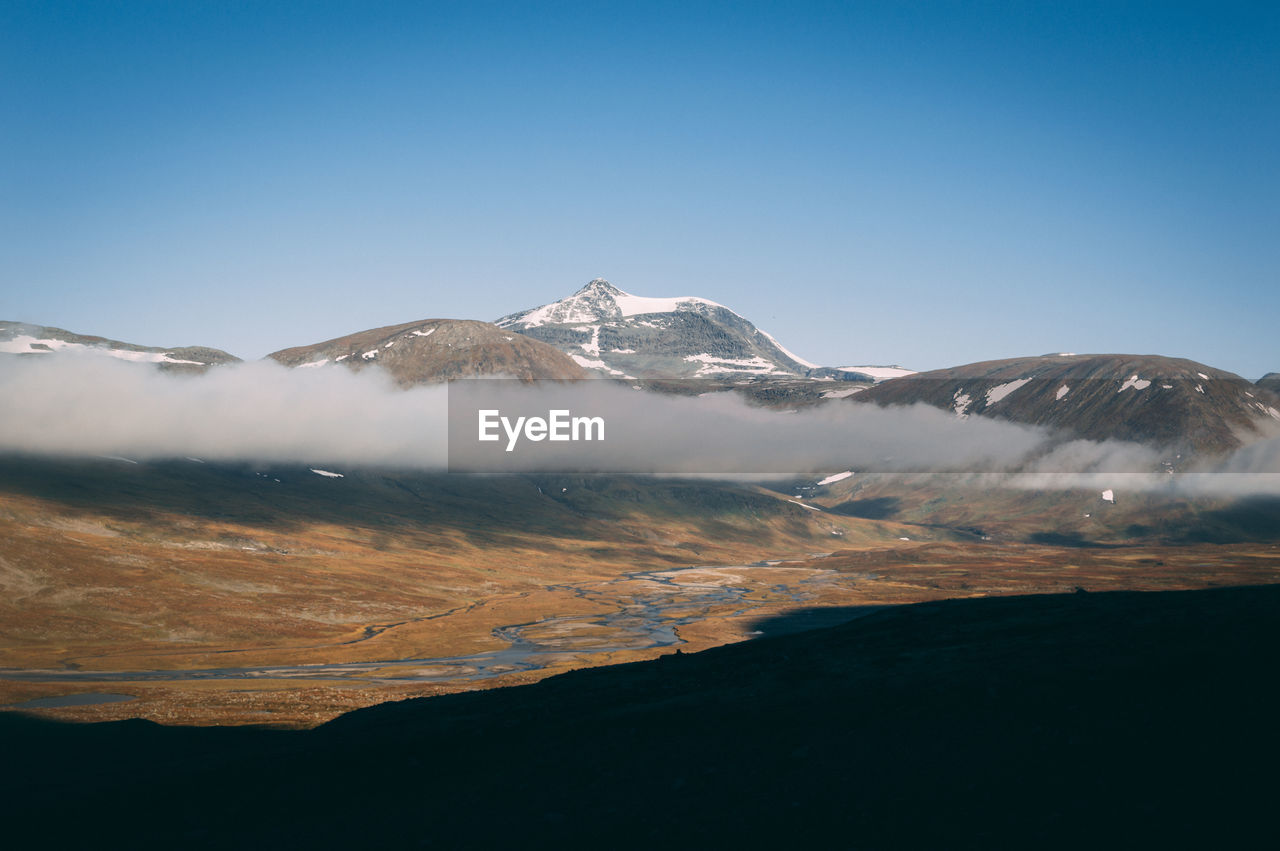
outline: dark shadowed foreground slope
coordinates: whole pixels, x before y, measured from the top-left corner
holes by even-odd
[[[1272,685],[1280,655],[1280,586],[1190,592],[1085,594],[950,601],[883,610],[846,624],[644,663],[576,672],[524,687],[391,704],[357,712],[311,732],[164,728],[141,722],[76,727],[4,715],[4,799],[10,829],[36,830],[56,845],[76,838],[100,845],[373,847],[383,840],[410,847],[529,845],[683,847],[833,846],[848,847],[1236,846],[1268,825],[1274,801],[1278,706]]]

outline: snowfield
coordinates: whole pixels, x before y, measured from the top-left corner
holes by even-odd
[[[986,394],[986,406],[992,406],[1031,381],[1028,377],[1001,384],[988,390]]]
[[[777,369],[773,364],[761,357],[757,356],[747,359],[733,359],[721,358],[708,354],[698,354],[683,357],[683,361],[703,364],[695,375],[712,374],[722,372],[740,372],[761,375],[789,375],[790,373]]]
[[[910,375],[917,374],[916,371],[894,366],[843,366],[836,369],[843,372],[854,372],[869,376],[877,382]]]
[[[1125,390],[1132,388],[1136,390],[1143,390],[1150,386],[1151,381],[1139,378],[1136,373],[1126,380],[1117,392],[1122,392]]]
[[[174,364],[207,365],[203,362],[173,358],[169,353],[125,350],[100,347],[54,339],[39,339],[26,335],[17,335],[11,339],[0,341],[0,352],[15,354],[47,354],[59,351],[65,351],[105,356],[133,362],[167,363]]]

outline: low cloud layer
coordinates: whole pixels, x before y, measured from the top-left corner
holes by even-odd
[[[860,472],[949,472],[991,485],[1046,488],[1111,487],[1124,474],[1129,489],[1176,489],[1199,492],[1280,492],[1280,439],[1262,441],[1200,469],[1163,475],[1160,455],[1147,447],[1121,442],[1061,441],[1044,429],[975,417],[964,419],[927,405],[884,409],[872,405],[830,404],[797,412],[781,412],[751,406],[735,393],[719,393],[699,398],[652,394],[611,382],[524,385],[509,381],[476,381],[406,390],[396,388],[377,368],[355,373],[338,367],[294,371],[269,361],[223,366],[199,376],[169,374],[101,357],[0,358],[0,450],[45,454],[121,456],[136,460],[190,456],[215,460],[364,465],[435,470],[536,471],[594,470],[633,474],[796,475]],[[606,441],[592,444],[523,441],[518,452],[504,452],[505,441],[481,444],[476,441],[476,409],[498,407],[514,417],[561,408],[606,419]]]
[[[450,387],[450,460],[452,468],[496,472],[554,469],[624,473],[772,474],[785,475],[851,467],[876,471],[1009,470],[1025,462],[1043,447],[1047,435],[1035,428],[991,420],[959,420],[952,414],[926,405],[889,409],[844,403],[784,412],[750,405],[740,394],[725,392],[686,396],[639,392],[627,383],[600,381],[559,385],[546,382],[531,386],[512,381],[466,381]],[[600,417],[605,423],[605,441],[564,442],[517,440],[513,448],[506,426],[499,430],[503,439],[484,444],[477,440],[478,411],[501,411],[511,425],[521,416],[545,418],[556,409],[579,415]]]
[[[269,360],[214,368],[204,375],[177,375],[101,357],[7,357],[0,365],[0,397],[6,401],[0,421],[0,449],[48,454],[109,455],[140,459],[192,456],[204,459],[315,463],[336,462],[442,469],[445,465],[445,389],[439,386],[400,392],[377,369],[358,374],[343,370],[290,370]]]

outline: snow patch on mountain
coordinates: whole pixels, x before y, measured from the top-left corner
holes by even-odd
[[[988,390],[986,394],[986,406],[989,407],[997,403],[1026,384],[1030,382],[1031,378],[1023,378],[1001,384]]]
[[[867,389],[860,385],[855,387],[827,391],[821,394],[823,399],[833,399],[846,398]]]
[[[569,357],[580,366],[586,369],[591,369],[603,371],[616,376],[626,378],[635,378],[621,371],[609,366],[599,359],[594,359],[570,353]]]
[[[761,329],[756,329],[771,342],[784,354],[792,360],[802,365],[811,369],[819,369],[822,368],[818,365],[803,359],[796,355],[785,347],[771,335]]]
[[[1127,389],[1143,390],[1150,386],[1151,380],[1140,379],[1136,373],[1126,380],[1117,392],[1122,392]]]
[[[722,305],[710,300],[698,297],[655,298],[638,296],[619,291],[619,295],[613,297],[622,317],[650,314],[667,313],[690,308],[696,305],[703,305],[728,309]]]
[[[698,354],[683,357],[683,361],[703,364],[697,371],[697,376],[726,372],[739,372],[760,375],[767,375],[771,374],[782,375],[788,374],[763,358],[758,356],[747,359],[732,359],[715,357],[709,354]]]
[[[851,372],[869,376],[877,382],[916,374],[916,371],[895,366],[846,366],[836,368],[841,372]]]
[[[105,356],[133,362],[142,362],[196,365],[205,366],[204,362],[174,358],[167,352],[136,351],[93,346],[52,338],[38,338],[27,335],[17,335],[7,340],[0,340],[0,353],[23,354],[48,354],[61,351]]]

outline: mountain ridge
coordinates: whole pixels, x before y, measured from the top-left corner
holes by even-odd
[[[38,357],[57,352],[72,352],[105,356],[132,362],[151,363],[165,370],[183,372],[203,372],[212,366],[240,362],[240,358],[220,349],[203,346],[157,347],[129,343],[94,335],[81,334],[57,327],[37,325],[23,322],[0,320],[0,354]]]
[[[1104,354],[1059,354],[986,361],[920,373],[887,381],[851,397],[855,402],[895,405],[922,403],[953,411],[960,418],[976,415],[1060,429],[1089,440],[1130,440],[1173,450],[1184,449],[1213,453],[1234,449],[1280,427],[1280,396],[1232,373],[1187,359],[1152,355]]]
[[[1169,450],[1215,453],[1233,450],[1280,427],[1280,375],[1272,372],[1252,383],[1235,374],[1191,360],[1158,355],[1058,353],[978,362],[918,373],[898,367],[820,367],[800,358],[739,314],[718,302],[695,296],[663,298],[635,296],[598,277],[564,299],[502,316],[494,324],[472,320],[427,319],[364,330],[325,341],[273,351],[267,358],[296,369],[340,364],[357,371],[378,364],[402,387],[480,376],[565,380],[603,376],[653,382],[659,392],[700,392],[660,384],[671,379],[705,378],[721,389],[746,389],[773,407],[786,408],[848,399],[887,405],[923,403],[954,411],[961,418],[976,415],[1053,428],[1067,435],[1092,440],[1121,439]],[[33,358],[60,351],[86,351],[182,372],[199,372],[240,359],[221,350],[204,347],[154,348],[27,323],[0,322],[0,353]]]
[[[311,368],[339,364],[357,371],[376,365],[386,370],[399,385],[404,386],[443,382],[449,379],[500,376],[529,380],[539,379],[564,380],[586,377],[586,372],[561,352],[543,342],[503,331],[492,324],[472,320],[429,319],[366,330],[313,344],[284,349],[268,354],[267,358],[292,368]]]
[[[580,365],[598,375],[625,378],[794,378],[799,377],[865,379],[863,374],[817,365],[800,357],[736,312],[717,302],[696,296],[664,297],[637,296],[620,289],[601,277],[595,279],[564,299],[505,315],[495,320],[495,325],[553,344]]]

